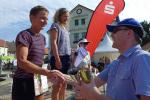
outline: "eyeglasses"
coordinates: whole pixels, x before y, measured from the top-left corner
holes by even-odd
[[[83,43],[84,45],[88,45],[88,43]]]
[[[89,44],[87,43],[81,43],[81,44],[86,46],[87,45]]]
[[[113,33],[117,33],[118,31],[125,30],[130,30],[127,28],[118,28],[114,29]]]

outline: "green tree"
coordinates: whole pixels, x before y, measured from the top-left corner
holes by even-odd
[[[144,45],[149,42],[150,42],[150,22],[145,21],[141,22],[141,23],[145,31],[145,35],[142,40],[142,45]]]

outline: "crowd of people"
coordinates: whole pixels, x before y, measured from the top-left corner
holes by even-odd
[[[9,61],[0,59],[0,66],[1,70],[12,70],[12,71],[16,69],[17,63],[16,64],[16,59],[12,60],[7,60]]]
[[[102,56],[96,64],[96,68],[98,69],[98,72],[101,72],[105,67],[111,63],[111,61],[109,57],[107,57],[103,56],[103,58]]]
[[[73,62],[77,64],[71,64],[72,63],[70,58],[71,54],[71,50],[69,34],[70,34],[66,27],[68,22],[69,16],[69,11],[65,8],[61,8],[56,11],[53,18],[53,22],[48,31],[48,33],[50,36],[50,43],[51,48],[50,53],[50,68],[48,69],[42,68],[44,54],[44,50],[46,42],[46,38],[42,34],[41,32],[48,23],[48,16],[49,12],[47,8],[38,5],[34,7],[30,10],[29,16],[31,24],[28,29],[23,30],[17,35],[15,43],[16,43],[16,48],[17,68],[13,77],[12,94],[12,100],[44,100],[44,92],[38,95],[35,94],[34,74],[44,75],[53,83],[51,96],[52,100],[65,100],[65,90],[67,86],[67,82],[68,76],[66,75],[71,66],[72,65],[83,67],[88,66],[91,71],[91,64],[88,51],[86,51],[86,46],[89,42],[84,39],[78,43],[79,47],[76,51],[81,52],[81,57],[78,57],[83,58],[82,64],[75,61],[79,52]],[[115,60],[111,62],[109,58],[101,59],[98,64],[102,69],[98,69],[100,73],[96,76],[91,78],[91,82],[87,84],[80,80],[80,82],[72,82],[77,95],[82,98],[78,100],[138,100],[150,100],[150,79],[148,76],[150,72],[150,53],[147,52],[141,49],[140,45],[141,39],[143,36],[144,32],[143,28],[139,22],[132,18],[128,18],[120,22],[115,25],[107,25],[107,29],[111,34],[113,41],[113,47],[118,49],[121,55]],[[102,95],[98,89],[101,86],[106,83],[107,83],[106,95]]]

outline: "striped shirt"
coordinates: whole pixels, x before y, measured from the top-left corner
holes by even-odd
[[[16,42],[16,47],[21,44],[22,45],[26,46],[27,48],[28,46],[28,53],[27,60],[28,60],[33,63],[37,65],[42,65],[44,56],[44,52],[45,42],[46,44],[45,39],[45,37],[41,34],[38,35],[40,36],[35,36],[34,33],[33,33],[28,29],[23,31],[22,31],[17,35]],[[21,69],[19,65],[17,65],[17,69],[15,73],[14,77],[21,78],[29,78],[33,77],[33,74],[31,73],[29,73],[23,69]]]

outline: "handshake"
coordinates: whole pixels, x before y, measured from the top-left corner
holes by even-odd
[[[85,67],[81,66],[83,67],[74,67],[68,70],[68,75],[69,75],[67,79],[66,77],[66,81],[69,83],[76,82],[80,83],[82,81],[85,83],[90,83],[92,78],[92,73],[90,69],[91,68]]]
[[[85,48],[86,47],[82,47],[82,46],[78,48],[76,58],[75,56],[75,61],[73,65],[74,65],[74,67],[70,67],[72,68],[68,70],[68,75],[70,75],[71,79],[70,77],[71,81],[75,81],[80,83],[82,81],[85,83],[90,83],[92,77],[91,64],[90,56],[88,52]]]
[[[80,83],[81,81],[85,83],[90,83],[92,78],[92,73],[90,69],[91,68],[87,68],[81,67],[82,68],[76,67],[74,67],[68,70],[68,75],[64,74],[63,74],[60,72],[56,70],[52,70],[50,73],[51,75],[50,76],[52,77],[49,77],[49,81],[50,81],[54,84],[56,84],[60,82],[68,82],[66,83],[71,84],[75,82],[76,84],[77,82]]]
[[[49,81],[53,83],[53,84],[57,84],[57,82],[62,82],[60,83],[64,82],[67,82],[68,84],[77,83],[77,82],[80,83],[81,81],[85,83],[90,83],[93,77],[93,73],[91,69],[91,65],[90,64],[86,64],[85,66],[85,64],[81,64],[81,66],[75,67],[71,67],[68,71],[68,75],[64,74],[57,70],[51,70],[49,73],[48,77]]]

